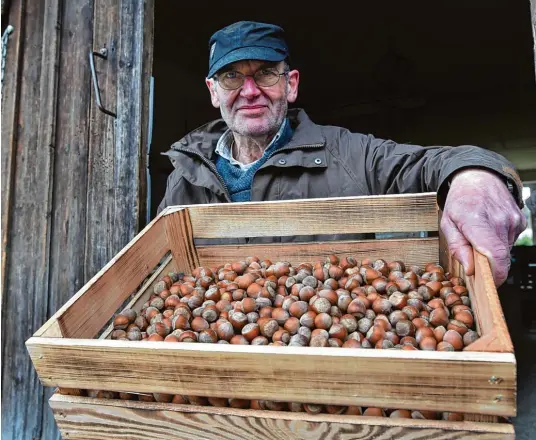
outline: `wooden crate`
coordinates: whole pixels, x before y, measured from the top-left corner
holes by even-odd
[[[434,193],[421,194],[175,207],[170,207],[152,222],[40,329],[27,342],[27,348],[43,385],[65,388],[194,395],[461,412],[497,416],[513,416],[516,412],[516,368],[513,350],[487,259],[475,251],[476,275],[467,278],[458,264],[451,259],[440,237],[352,241],[196,246],[194,240],[204,239],[382,232],[438,232],[438,212]],[[254,255],[274,261],[312,262],[331,253],[366,258],[400,259],[408,264],[422,265],[431,261],[440,262],[452,272],[466,278],[481,338],[462,352],[445,352],[192,344],[117,341],[106,339],[107,332],[99,339],[94,339],[133,291],[139,290],[129,305],[138,310],[151,293],[151,283],[171,269],[188,272],[200,265],[210,266]],[[83,397],[57,395],[50,400],[62,433],[70,438],[118,438],[123,429],[144,430],[148,437],[174,432],[169,438],[180,438],[174,430],[191,422],[192,433],[204,423],[226,429],[235,425],[235,418],[246,418],[253,426],[266,424],[294,433],[296,439],[303,430],[332,429],[357,433],[364,429],[380,432],[410,432],[429,429],[434,432],[468,432],[467,437],[502,438],[513,435],[512,425],[469,422],[396,421],[346,416],[315,416],[257,411],[205,408],[151,403],[93,400]],[[168,423],[163,432],[151,431],[151,418]],[[158,271],[139,289],[140,285],[157,267]],[[224,438],[207,432],[204,438]],[[89,425],[100,424],[93,435]],[[487,420],[485,415],[473,420]],[[168,252],[172,255],[161,263]],[[115,421],[118,430],[112,433]]]

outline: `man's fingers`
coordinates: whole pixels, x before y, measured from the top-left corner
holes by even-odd
[[[448,216],[443,216],[441,223],[441,228],[448,245],[450,253],[454,258],[462,264],[467,275],[474,275],[474,259],[472,246],[462,233],[458,229]]]
[[[464,224],[462,227],[462,233],[471,244],[473,248],[484,255],[488,258],[496,285],[500,285],[506,280],[510,265],[510,258],[509,245],[505,241],[506,237],[501,238],[490,229],[480,225],[470,225]]]

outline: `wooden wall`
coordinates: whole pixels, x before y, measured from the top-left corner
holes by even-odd
[[[2,214],[2,439],[53,439],[59,437],[47,400],[52,391],[40,385],[24,345],[25,341],[62,305],[120,250],[138,231],[145,221],[145,159],[147,94],[150,75],[152,38],[152,1],[130,0],[13,0],[2,3],[3,28],[7,23],[15,27],[8,44],[2,99]],[[88,54],[103,47],[108,49],[109,57],[106,61],[97,59],[96,63],[104,104],[118,114],[117,120],[100,112],[94,103]]]

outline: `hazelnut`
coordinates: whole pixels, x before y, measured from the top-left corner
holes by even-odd
[[[231,398],[230,400],[229,398],[229,406],[233,408],[247,409],[250,408],[250,400],[244,399]]]
[[[128,326],[130,323],[129,317],[125,315],[121,314],[118,314],[115,318],[113,323],[115,331],[116,330],[126,330]]]
[[[269,340],[266,337],[262,336],[258,336],[251,341],[251,345],[267,345],[269,344]]]
[[[414,325],[411,321],[407,320],[401,320],[396,323],[396,327],[395,327],[397,335],[401,337],[412,336],[415,334],[416,329]]]
[[[313,311],[309,311],[307,312],[301,316],[300,321],[301,326],[303,326],[307,327],[311,329],[314,328],[315,324],[315,320],[317,313]]]
[[[437,344],[435,337],[431,336],[426,336],[419,342],[419,346],[421,350],[425,350],[432,351],[436,350]]]
[[[443,338],[443,341],[450,343],[454,348],[456,350],[460,350],[464,347],[463,340],[462,336],[456,331],[454,330],[447,330]]]
[[[447,326],[449,322],[448,318],[448,314],[446,310],[444,308],[440,307],[441,308],[437,308],[431,312],[430,317],[430,324],[434,326],[434,327],[441,326]]]
[[[279,325],[276,320],[272,319],[267,320],[269,321],[263,322],[261,325],[259,322],[260,331],[262,335],[268,338],[272,338],[275,332],[279,329]]]
[[[462,322],[455,320],[450,320],[450,321],[447,326],[447,330],[454,330],[456,331],[463,337],[468,330],[467,326]]]
[[[249,323],[244,326],[241,331],[243,336],[250,342],[254,339],[260,335],[260,329],[258,324],[256,323]]]
[[[397,409],[399,410],[395,410],[388,416],[391,418],[406,418],[410,419],[411,417],[411,411],[403,409]]]
[[[179,395],[174,395],[171,401],[171,403],[176,404],[189,404],[189,402],[185,396]]]
[[[324,406],[319,404],[303,404],[303,407],[306,412],[310,414],[318,414],[324,411]]]
[[[437,344],[437,351],[455,351],[453,346],[449,343],[444,341],[442,341]]]
[[[196,342],[197,342],[198,338],[197,334],[193,331],[188,330],[181,333],[178,338],[179,338],[179,342],[191,343]]]
[[[386,417],[386,415],[383,409],[381,408],[368,407],[363,413],[363,416],[383,417]]]
[[[348,331],[347,330],[343,325],[339,324],[333,324],[329,329],[329,334],[330,338],[334,338],[342,340],[345,340],[348,335]]]
[[[198,341],[198,342],[203,343],[215,343],[219,340],[215,331],[211,329],[207,329],[199,332]]]
[[[237,345],[249,345],[249,341],[242,335],[235,335],[229,340],[230,344]]]
[[[479,339],[479,336],[477,332],[472,330],[470,330],[464,335],[463,336],[463,340],[464,346],[467,346]]]

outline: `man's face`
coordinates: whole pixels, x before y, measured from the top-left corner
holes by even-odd
[[[231,130],[245,136],[256,137],[275,134],[286,116],[288,104],[296,101],[300,73],[296,70],[288,72],[287,77],[281,76],[279,80],[275,85],[268,87],[261,87],[256,84],[252,76],[246,76],[242,86],[234,90],[226,90],[213,79],[207,79],[206,83],[209,89],[213,106],[220,109],[223,118]],[[220,71],[218,75],[233,71],[246,75],[252,75],[261,69],[275,67],[281,74],[284,70],[284,62],[274,63],[255,60],[248,60],[231,64]]]

